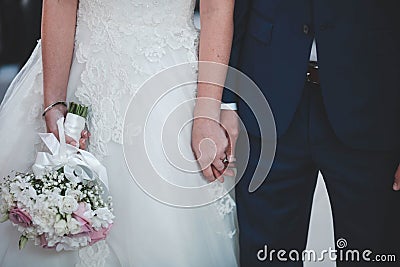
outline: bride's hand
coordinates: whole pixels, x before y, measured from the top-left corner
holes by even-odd
[[[62,105],[58,105],[53,107],[53,108],[46,112],[45,116],[45,120],[47,129],[47,132],[52,133],[56,136],[57,139],[59,139],[58,127],[57,126],[57,121],[61,118],[65,117],[67,113],[67,108]],[[87,147],[87,141],[90,136],[90,134],[87,130],[83,130],[81,134],[81,137],[79,141],[79,148],[82,149],[86,149]],[[75,146],[77,145],[75,140],[72,138],[66,135],[65,137],[66,139],[66,143]]]

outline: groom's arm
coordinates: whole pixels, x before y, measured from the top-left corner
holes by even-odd
[[[222,100],[225,103],[221,107],[220,123],[227,133],[229,144],[226,152],[229,163],[228,167],[235,167],[235,150],[236,144],[239,134],[239,118],[237,112],[236,113],[238,96],[234,93],[238,93],[238,88],[229,88],[231,89],[224,88]],[[233,68],[240,70],[240,58],[242,46],[242,40],[246,30],[251,0],[235,0],[234,19],[234,33],[229,65]],[[230,75],[234,76],[238,72],[230,71],[229,70],[227,79],[235,79],[235,77],[230,77]]]
[[[251,0],[235,0],[234,17],[234,32],[230,57],[229,66],[236,69],[240,69],[240,59],[242,39],[245,33],[247,23]],[[237,102],[237,97],[235,93],[231,91],[233,88],[230,90],[225,88],[223,92],[222,102],[231,104]],[[232,108],[233,106],[229,106]]]

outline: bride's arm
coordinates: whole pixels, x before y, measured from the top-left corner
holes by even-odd
[[[42,46],[44,101],[45,108],[58,101],[65,101],[74,47],[74,43],[76,23],[78,0],[43,0],[42,27]],[[56,121],[67,113],[67,108],[60,103],[45,113],[45,118],[48,131],[58,135]],[[68,138],[70,144],[72,140]]]
[[[42,47],[43,69],[44,97],[44,105],[47,106],[57,101],[65,101],[66,97],[66,92],[71,64],[74,44],[75,28],[76,23],[77,5],[78,0],[43,0],[42,30]]]
[[[212,181],[219,177],[226,167],[223,161],[227,156],[227,149],[229,141],[219,123],[220,119],[220,101],[222,97],[223,87],[204,83],[199,83],[195,111],[195,117],[204,117],[202,118],[196,118],[193,125],[192,142],[192,147],[195,153],[199,163],[207,180]],[[234,0],[200,0],[200,16],[201,26],[199,56],[199,61],[209,61],[221,64],[228,65],[230,55],[233,36],[233,24]],[[227,68],[220,65],[213,67],[208,64],[203,64],[199,63],[199,80],[208,80],[211,82],[218,80],[219,84],[224,84]],[[206,142],[201,142],[204,140],[212,140],[215,146]],[[210,73],[214,78],[209,79]],[[210,101],[206,99],[213,99],[217,101]],[[217,77],[214,75],[218,73]]]

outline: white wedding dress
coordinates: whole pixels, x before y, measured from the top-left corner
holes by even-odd
[[[229,194],[208,205],[195,208],[182,208],[164,204],[145,193],[132,177],[125,161],[123,144],[124,116],[131,98],[149,77],[172,65],[197,61],[198,33],[193,24],[194,0],[80,0],[79,4],[74,53],[68,87],[68,101],[75,101],[89,106],[88,128],[92,134],[88,150],[101,160],[108,170],[110,192],[113,196],[114,210],[116,217],[114,225],[107,239],[87,248],[71,252],[57,252],[36,247],[30,241],[23,251],[18,250],[18,233],[9,221],[0,225],[0,267],[36,266],[41,267],[93,266],[178,267],[237,267],[237,239],[235,205]],[[36,152],[42,148],[37,133],[46,131],[42,116],[43,102],[41,49],[39,42],[30,59],[12,83],[0,108],[0,176],[5,178],[12,170],[27,171],[34,161]],[[159,131],[163,122],[173,107],[188,99],[195,98],[196,85],[189,85],[166,96],[147,118],[146,133],[148,155],[139,155],[137,162],[132,168],[141,168],[140,158],[152,157],[150,162],[157,163],[157,169],[169,182],[184,186],[200,186],[206,184],[200,173],[185,172],[175,168],[163,154]],[[190,123],[180,131],[179,146],[185,156],[191,160]],[[192,108],[179,114],[185,120],[192,116]],[[196,70],[188,74],[196,78]],[[160,178],[149,175],[148,180]],[[221,184],[216,183],[216,188],[220,188]]]

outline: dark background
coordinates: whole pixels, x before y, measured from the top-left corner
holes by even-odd
[[[11,81],[29,57],[40,36],[41,12],[42,0],[0,0],[0,103]]]
[[[40,0],[0,0],[0,65],[11,64],[18,64],[20,67],[26,61],[40,36],[41,11],[42,1]]]

